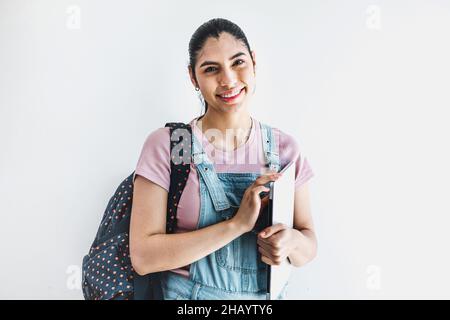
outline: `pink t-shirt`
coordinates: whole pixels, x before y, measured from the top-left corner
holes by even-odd
[[[217,173],[226,172],[232,173],[243,172],[265,173],[267,169],[264,158],[261,135],[260,124],[256,119],[252,118],[252,128],[247,142],[236,149],[231,151],[224,151],[216,148],[208,141],[207,137],[197,125],[197,117],[190,122],[195,136],[201,142],[205,151],[212,162]],[[170,127],[161,127],[150,133],[144,144],[134,173],[144,177],[169,191],[171,167],[170,162]],[[195,165],[191,162],[191,168],[185,188],[181,196],[177,212],[177,224],[176,233],[191,231],[196,229],[199,217],[200,207],[200,199],[199,178]],[[313,172],[306,158],[301,154],[299,146],[294,137],[285,133],[277,128],[273,128],[275,139],[278,142],[281,168],[290,162],[295,161],[295,185],[297,189],[314,176]],[[189,275],[189,265],[172,271],[188,277]]]

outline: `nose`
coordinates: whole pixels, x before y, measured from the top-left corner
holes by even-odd
[[[235,87],[237,83],[236,74],[233,70],[228,69],[224,68],[220,78],[219,81],[219,82],[222,87],[226,87],[231,88]]]

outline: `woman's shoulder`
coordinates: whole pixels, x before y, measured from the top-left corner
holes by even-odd
[[[301,155],[300,145],[297,138],[292,134],[287,132],[287,131],[276,126],[274,126],[267,124],[273,131],[274,137],[279,150],[280,160],[282,166],[287,163],[293,161],[297,160]]]
[[[157,128],[151,131],[147,134],[146,140],[150,140],[150,141],[159,143],[163,141],[168,141],[170,133],[170,128],[168,127],[159,127],[161,128]]]
[[[135,173],[140,175],[159,185],[168,191],[170,183],[170,155],[169,128],[162,127],[155,129],[149,133],[148,133],[144,143],[136,166]]]
[[[156,129],[155,129],[148,133],[145,139],[143,148],[143,152],[158,153],[162,155],[169,153],[170,141],[170,127],[161,127]]]
[[[284,149],[288,148],[299,151],[300,148],[299,145],[297,138],[293,135],[279,128],[275,127],[274,128],[275,134],[278,135],[279,143],[280,148]]]
[[[154,148],[156,147],[160,147],[167,148],[167,152],[169,149],[170,143],[170,127],[166,126],[162,127],[160,127],[153,130],[148,133],[145,140],[145,145],[147,145]],[[191,125],[191,128],[194,121],[196,119],[194,119],[184,123],[190,125]]]
[[[280,150],[286,151],[286,150],[290,151],[294,153],[300,151],[299,142],[298,144],[297,138],[293,135],[280,128],[276,126],[271,125],[267,123],[259,122],[261,121],[256,120],[260,125],[264,125],[272,129],[275,138]]]
[[[270,126],[274,132],[275,140],[277,141],[279,148],[280,164],[282,168],[289,163],[294,162],[296,167],[295,174],[295,181],[296,188],[302,185],[307,181],[314,176],[314,173],[301,146],[295,134],[288,133],[287,130],[281,129],[275,126]]]

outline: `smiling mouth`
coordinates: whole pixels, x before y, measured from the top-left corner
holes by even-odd
[[[242,92],[244,91],[245,87],[243,87],[236,95],[228,97],[224,97],[220,95],[215,95],[218,97],[223,101],[228,102],[232,101],[241,96]]]

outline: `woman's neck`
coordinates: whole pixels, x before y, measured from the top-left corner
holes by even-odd
[[[237,148],[248,140],[251,130],[253,122],[251,116],[247,113],[243,114],[239,113],[234,114],[230,114],[226,116],[220,115],[214,115],[208,112],[205,115],[198,119],[198,126],[208,139],[215,147],[226,151],[233,150]],[[218,137],[218,130],[220,134]]]
[[[226,116],[209,114],[208,112],[197,121],[201,123],[203,133],[204,132],[210,129],[220,130],[224,136],[226,133],[227,129],[230,130],[236,131],[240,129],[245,131],[250,129],[252,125],[252,121],[251,117],[248,113],[242,114],[240,113],[230,114]]]

